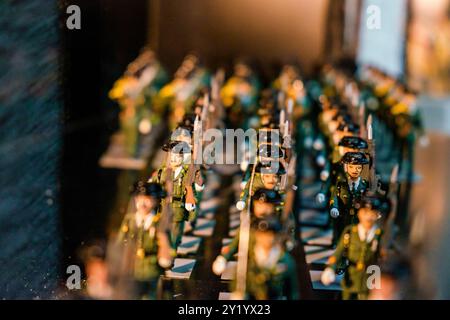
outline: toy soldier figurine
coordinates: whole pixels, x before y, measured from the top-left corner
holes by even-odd
[[[367,268],[377,263],[380,252],[380,241],[382,234],[381,229],[377,226],[376,222],[380,214],[381,201],[377,198],[373,196],[366,196],[360,201],[358,213],[359,223],[356,225],[347,226],[341,236],[335,252],[329,259],[328,266],[324,271],[321,280],[327,286],[335,280],[335,272],[339,265],[345,264],[347,267],[341,284],[343,291],[342,296],[344,300],[355,299],[363,300],[368,298],[369,290],[367,283],[368,277]]]
[[[273,217],[269,217],[265,219],[257,219],[253,221],[250,232],[250,240],[248,264],[246,280],[246,295],[249,300],[297,300],[299,297],[298,283],[295,262],[288,252],[285,251],[280,237],[281,225],[277,218]]]
[[[262,219],[275,214],[276,212],[276,208],[282,205],[282,197],[277,191],[268,189],[261,188],[261,189],[256,190],[251,200],[251,206],[250,211],[252,220],[258,219]],[[217,257],[213,264],[213,270],[215,274],[220,275],[224,271],[226,266],[226,262],[230,260],[238,251],[239,239],[239,232],[230,244],[222,254]]]
[[[242,192],[241,193],[240,198],[236,205],[238,210],[244,210],[249,196],[254,194],[256,190],[263,188],[270,190],[275,190],[281,195],[281,190],[279,188],[280,177],[286,173],[284,166],[279,162],[272,165],[265,165],[261,163],[257,163],[255,170],[255,175],[253,183],[252,189],[250,192],[250,180],[249,178]]]
[[[185,142],[173,141],[163,145],[163,150],[169,152],[168,164],[161,167],[152,177],[150,181],[155,182],[161,185],[165,184],[167,179],[172,179],[173,189],[170,199],[162,199],[162,206],[166,201],[170,201],[173,216],[171,236],[171,240],[172,246],[175,251],[180,243],[183,234],[185,222],[195,220],[197,213],[195,201],[187,202],[186,196],[188,185],[187,181],[188,175],[189,165],[184,163],[184,154],[190,154],[191,150],[190,146]],[[204,186],[198,179],[198,175],[196,175],[196,180],[191,187],[195,190],[194,193],[203,190]]]
[[[342,179],[343,176],[345,180],[345,172],[341,164],[342,156],[349,152],[362,152],[367,151],[368,147],[368,143],[363,139],[359,137],[353,136],[344,136],[338,144],[336,148],[336,152],[331,163],[328,164],[324,170],[326,172],[325,176],[327,177],[323,182],[321,189],[316,198],[319,203],[323,203],[329,195],[332,186],[335,186],[338,179]]]
[[[171,261],[162,258],[159,254],[159,246],[164,239],[158,230],[158,224],[160,216],[158,210],[161,199],[165,197],[165,192],[159,184],[139,181],[134,185],[132,192],[136,211],[126,215],[119,230],[118,240],[126,245],[132,246],[135,251],[133,279],[135,279],[138,297],[146,299],[151,298],[155,298],[157,284],[158,280],[164,269],[170,267]]]
[[[248,124],[247,122],[254,113],[257,103],[257,98],[260,87],[259,81],[248,63],[244,60],[240,60],[235,63],[233,76],[228,79],[220,92],[222,102],[227,111],[227,116],[230,123],[229,127],[236,128],[243,128],[244,130],[248,128]]]
[[[162,114],[152,108],[153,103],[156,96],[161,87],[167,82],[167,74],[156,58],[154,52],[148,48],[144,48],[139,57],[129,65],[125,73],[120,79],[115,82],[113,87],[109,93],[110,99],[117,101],[122,110],[120,114],[120,127],[121,133],[124,139],[125,150],[130,157],[134,157],[139,156],[141,138],[145,135],[149,134],[153,126],[159,124]]]
[[[333,239],[333,245],[335,245],[345,227],[351,224],[357,223],[357,219],[355,210],[355,206],[357,202],[367,190],[368,186],[368,182],[360,177],[364,167],[362,166],[370,163],[363,152],[348,152],[343,156],[342,161],[346,175],[344,180],[342,176],[337,176],[336,184],[333,188],[329,205],[331,218],[334,218]]]
[[[184,59],[180,66],[177,70],[172,81],[163,87],[159,92],[155,100],[155,108],[161,112],[169,111],[169,129],[172,130],[181,122],[185,114],[191,111],[190,109],[197,98],[197,94],[206,86],[208,85],[210,76],[206,69],[201,66],[199,57],[193,54],[189,54]]]

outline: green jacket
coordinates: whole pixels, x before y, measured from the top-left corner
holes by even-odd
[[[347,176],[338,175],[337,178],[336,185],[331,189],[330,209],[335,208],[339,210],[340,216],[344,218],[349,220],[348,224],[357,222],[357,219],[355,207],[356,202],[360,200],[362,196],[368,187],[368,182],[361,178],[359,184],[355,190],[350,190],[347,179]]]
[[[157,256],[158,252],[158,248],[156,234],[159,219],[159,215],[155,215],[150,225],[146,229],[144,222],[138,227],[136,220],[136,216],[134,213],[130,213],[125,216],[119,231],[118,241],[132,247],[135,253],[134,266],[134,279],[141,281],[145,281],[155,279],[164,271],[159,265]]]
[[[172,200],[171,207],[172,205],[173,215],[174,221],[185,221],[189,220],[189,212],[185,208],[186,186],[187,184],[189,165],[183,165],[181,170],[177,177],[174,177],[174,171],[172,170],[173,191],[172,196]],[[157,172],[156,177],[152,181],[160,184],[164,186],[166,179],[167,174],[167,170],[166,166],[162,166]],[[195,189],[195,183],[193,183],[192,187],[194,191],[194,195],[197,199],[200,197],[199,193]],[[162,199],[162,207],[166,200],[166,199]],[[196,210],[198,210],[198,205]]]
[[[299,294],[297,273],[294,260],[290,255],[282,249],[276,263],[270,267],[262,267],[257,265],[254,254],[254,244],[255,242],[252,233],[251,233],[249,245],[249,253],[246,283],[246,293],[251,300],[255,299],[258,300],[264,299],[277,300],[295,300],[299,299]],[[236,280],[231,284],[235,286]]]
[[[367,267],[376,264],[379,256],[380,248],[380,244],[382,233],[381,229],[377,227],[373,238],[370,242],[362,241],[360,239],[357,225],[352,225],[345,228],[339,241],[334,254],[329,261],[329,266],[335,270],[346,260],[349,263],[341,284],[343,289],[349,292],[356,293],[368,293],[367,280],[369,275],[367,272]]]

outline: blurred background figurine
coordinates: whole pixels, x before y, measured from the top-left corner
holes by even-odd
[[[281,235],[282,227],[277,217],[270,216],[262,219],[255,219],[252,224],[251,229],[252,238],[251,239],[252,243],[249,249],[248,269],[246,291],[246,297],[250,300],[295,300],[299,299],[299,294],[295,260],[285,250],[281,240]]]
[[[156,58],[155,54],[149,47],[145,47],[137,58],[129,64],[126,71],[122,77],[114,83],[114,85],[109,94],[110,99],[117,101],[121,109],[119,116],[120,130],[124,143],[126,154],[130,157],[139,157],[139,153],[141,148],[142,138],[150,133],[153,127],[159,124],[163,115],[160,111],[154,108],[155,99],[159,91],[168,80],[167,73]]]
[[[228,127],[233,128],[241,128],[245,130],[249,128],[249,122],[256,110],[258,94],[260,89],[260,84],[258,79],[249,63],[244,59],[240,59],[235,62],[233,74],[225,83],[220,92],[221,99],[227,113],[227,118],[229,122]]]
[[[110,266],[108,265],[107,258],[107,249],[104,242],[100,241],[89,245],[82,249],[80,255],[83,262],[86,276],[81,294],[78,298],[86,299],[107,300],[114,298],[114,291],[111,282]]]
[[[190,109],[196,101],[199,92],[204,88],[209,85],[210,75],[206,68],[201,65],[200,58],[194,54],[188,54],[184,59],[175,73],[173,80],[160,89],[155,100],[154,108],[168,117],[168,122],[169,130],[174,130],[178,124],[182,121],[185,114],[194,112]]]
[[[158,227],[160,216],[158,210],[161,199],[166,196],[165,192],[159,184],[140,181],[135,183],[132,191],[133,199],[136,211],[128,213],[125,217],[120,228],[117,240],[125,245],[130,247],[134,252],[134,264],[132,273],[135,281],[136,298],[149,299],[155,299],[157,290],[158,281],[165,268],[170,267],[172,262],[166,257],[162,257],[159,253],[159,248],[166,239],[164,235],[160,234]]]

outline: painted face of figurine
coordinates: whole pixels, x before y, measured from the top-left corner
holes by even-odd
[[[358,217],[359,221],[363,226],[367,230],[373,227],[375,224],[378,218],[378,213],[376,210],[369,208],[364,208],[366,207],[359,209],[358,213]]]
[[[261,174],[261,178],[264,185],[264,188],[268,189],[272,189],[271,190],[275,188],[279,180],[279,178],[277,174]]]
[[[274,205],[270,203],[258,200],[253,201],[253,213],[256,218],[264,218],[269,216],[274,213],[275,209]]]
[[[361,165],[347,164],[346,167],[346,171],[352,179],[356,179],[360,177],[363,169],[363,166]]]
[[[274,232],[270,231],[264,231],[256,230],[255,233],[255,237],[256,241],[255,246],[263,249],[266,251],[268,251],[274,246],[276,237]]]
[[[157,202],[155,198],[150,196],[144,195],[138,195],[135,197],[135,201],[136,209],[137,211],[143,214],[147,214],[151,212],[152,210],[156,208],[157,204]]]
[[[184,160],[183,154],[175,153],[171,152],[170,155],[170,165],[172,168],[176,168],[182,165],[183,163],[183,158]]]

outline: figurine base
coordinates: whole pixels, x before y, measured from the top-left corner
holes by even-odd
[[[163,125],[153,127],[151,133],[143,137],[139,147],[139,154],[135,157],[130,156],[126,151],[123,134],[119,132],[115,133],[111,138],[110,144],[106,152],[102,156],[99,161],[99,165],[104,168],[109,168],[129,170],[142,170],[146,168],[150,156],[155,147],[155,143],[158,139],[157,138],[163,130]]]

